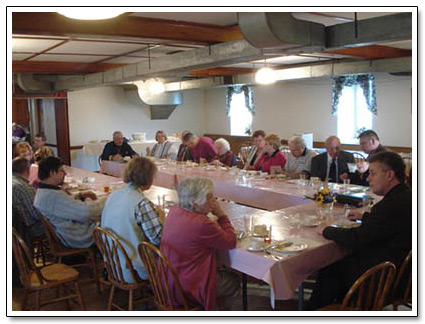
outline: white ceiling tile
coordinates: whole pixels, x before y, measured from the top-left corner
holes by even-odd
[[[114,43],[100,42],[78,41],[71,41],[48,52],[51,53],[55,53],[78,54],[89,54],[112,55],[117,55],[133,51],[144,47],[144,45],[138,44]]]
[[[25,59],[33,55],[34,54],[17,54],[13,53],[12,56],[12,60],[15,61],[20,61]]]
[[[106,56],[98,56],[76,55],[62,55],[46,54],[42,54],[31,59],[31,61],[44,61],[65,62],[94,62],[102,60],[103,60],[108,57]]]
[[[37,53],[45,50],[61,42],[61,40],[53,40],[31,39],[17,38],[13,38],[12,41],[12,51],[15,52],[22,52]]]

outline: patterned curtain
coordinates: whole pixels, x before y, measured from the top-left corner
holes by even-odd
[[[233,94],[239,94],[243,91],[244,92],[245,100],[245,105],[250,113],[255,116],[255,108],[253,98],[253,92],[251,87],[247,86],[233,86],[227,88],[226,101],[226,110],[227,116],[230,116],[230,111],[232,98]]]
[[[343,76],[333,77],[332,94],[332,115],[336,115],[341,94],[344,87],[347,86],[359,85],[363,90],[364,97],[365,97],[368,109],[374,114],[377,115],[376,94],[374,74],[358,74],[356,75],[347,75]]]

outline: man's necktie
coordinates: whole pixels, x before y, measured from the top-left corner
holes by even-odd
[[[336,164],[335,159],[332,159],[331,165],[330,166],[329,173],[328,178],[329,176],[329,181],[336,182],[338,182],[338,178],[336,172]]]

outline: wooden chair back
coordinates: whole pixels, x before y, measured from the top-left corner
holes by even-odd
[[[138,247],[139,254],[147,270],[151,287],[153,291],[155,303],[158,309],[166,311],[173,310],[190,310],[184,293],[179,280],[173,267],[166,256],[156,247],[152,244],[147,242],[142,242]],[[173,305],[171,294],[171,288],[168,283],[167,275],[169,272],[172,276],[180,302],[183,304],[183,307],[177,307]]]
[[[389,292],[394,280],[396,269],[395,265],[390,262],[383,262],[369,269],[354,282],[345,296],[341,305],[340,310],[353,310],[376,311],[382,310]]]
[[[412,271],[411,267],[412,259],[412,250],[410,250],[403,263],[400,269],[394,284],[394,296],[393,305],[395,309],[399,305],[404,305],[412,302]]]
[[[44,215],[40,215],[40,218],[42,222],[45,233],[46,236],[50,246],[50,252],[54,255],[59,255],[64,252],[70,249],[64,245],[63,244],[60,239],[57,235],[55,229],[53,225]]]
[[[127,253],[121,243],[118,237],[111,229],[96,227],[93,232],[94,241],[102,255],[108,274],[108,278],[111,283],[119,288],[126,289],[130,283],[126,282],[121,266],[121,258],[124,258],[126,267],[130,272],[134,283],[139,283],[142,281],[135,270]]]
[[[39,285],[43,283],[43,279],[39,270],[35,265],[32,255],[29,250],[24,240],[19,234],[16,229],[13,228],[13,237],[12,243],[13,253],[18,269],[21,282],[23,286],[27,288],[31,286],[31,276],[35,271],[37,279],[39,281]]]

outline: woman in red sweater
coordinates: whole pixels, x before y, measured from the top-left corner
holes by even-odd
[[[266,144],[265,145],[265,152],[258,162],[254,166],[256,170],[259,170],[263,172],[271,173],[275,172],[276,173],[283,173],[284,167],[286,163],[286,158],[284,154],[279,150],[280,144],[280,140],[278,136],[274,134],[271,134],[265,137]]]
[[[178,186],[179,206],[172,207],[164,223],[160,249],[169,259],[175,270],[189,303],[201,305],[207,310],[216,310],[216,297],[233,296],[239,289],[239,283],[238,276],[224,270],[217,270],[216,255],[217,250],[235,249],[237,241],[232,224],[224,213],[214,196],[214,183],[208,178],[195,177],[183,180]],[[168,283],[172,288],[173,302],[177,307],[181,305],[172,275],[168,274]]]

